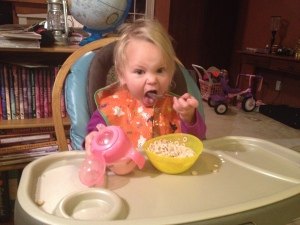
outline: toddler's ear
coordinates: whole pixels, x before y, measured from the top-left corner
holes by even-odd
[[[118,76],[118,81],[119,79],[120,86],[122,86],[126,84],[124,77],[120,74]]]

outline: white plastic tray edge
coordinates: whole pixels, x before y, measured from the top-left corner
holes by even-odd
[[[216,213],[220,216],[231,214],[252,208],[256,207],[257,201],[248,202],[247,206],[244,204],[240,204],[224,208],[220,208],[215,210],[211,210],[203,212],[184,215],[179,215],[175,217],[153,218],[149,218],[133,220],[109,221],[102,222],[96,221],[87,221],[86,223],[82,221],[76,221],[74,220],[70,223],[70,220],[65,219],[54,216],[40,210],[38,206],[33,201],[32,203],[31,194],[28,187],[29,187],[31,182],[34,182],[34,174],[29,174],[29,168],[35,168],[30,171],[36,171],[45,169],[48,165],[43,168],[41,168],[42,162],[47,160],[48,164],[50,157],[52,162],[56,162],[61,159],[63,155],[68,154],[68,158],[69,157],[76,159],[84,158],[84,152],[76,151],[70,152],[64,152],[57,154],[49,155],[32,162],[24,169],[23,173],[27,173],[27,177],[31,177],[31,179],[24,180],[19,184],[23,187],[18,189],[18,198],[21,205],[22,205],[22,202],[27,202],[28,205],[22,207],[29,215],[32,214],[38,215],[37,220],[44,221],[46,225],[48,220],[53,222],[51,224],[87,224],[91,225],[98,224],[98,225],[105,224],[167,224],[178,223],[186,221],[196,221],[209,219],[213,218]],[[264,203],[269,204],[300,194],[300,185],[297,185],[280,193],[274,198],[273,196],[268,198],[259,199],[260,204]],[[277,147],[279,145],[270,142],[254,138],[229,136],[231,137],[227,137],[221,138],[218,140],[231,139],[242,139],[256,141],[261,141],[262,143],[273,144]],[[295,152],[287,150],[286,148],[282,147],[281,151],[285,152],[286,151],[289,157],[294,156],[299,157],[299,154]],[[219,139],[209,140],[205,141],[208,147]],[[26,194],[25,190],[29,190]],[[27,210],[29,207],[29,211]]]

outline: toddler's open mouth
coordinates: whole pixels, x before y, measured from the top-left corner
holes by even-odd
[[[160,98],[164,96],[160,94],[158,94],[156,90],[152,90],[147,92],[146,92],[144,96],[143,102],[146,107],[150,107],[154,105],[154,103]]]

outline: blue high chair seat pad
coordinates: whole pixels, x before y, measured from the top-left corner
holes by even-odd
[[[86,127],[89,120],[90,116],[87,99],[87,79],[91,61],[96,54],[93,52],[89,52],[79,59],[70,69],[70,73],[67,77],[65,85],[65,95],[66,109],[70,118],[71,122],[70,136],[72,148],[78,150],[82,150],[83,148],[82,144],[86,135]]]

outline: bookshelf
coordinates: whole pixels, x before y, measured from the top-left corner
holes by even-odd
[[[36,49],[30,49],[8,48],[0,48],[0,63],[19,62],[34,63],[38,64],[49,65],[62,65],[69,55],[70,55],[80,47],[76,45],[71,46],[56,46],[44,48]],[[0,120],[0,130],[5,133],[5,130],[19,129],[36,128],[41,128],[54,127],[54,123],[51,117],[49,118],[41,118],[19,119],[4,120],[2,117]],[[22,162],[18,163],[5,165],[0,165],[0,173],[10,173],[13,171],[19,171],[23,169],[29,162]],[[68,117],[63,118],[63,124],[68,127],[70,124]],[[9,221],[0,224],[13,225],[13,214],[12,214]]]
[[[25,49],[17,48],[0,48],[0,61],[28,61],[37,63],[41,63],[54,64],[52,65],[58,64],[62,64],[70,54],[72,54],[75,50],[79,48],[79,46],[77,45],[72,45],[70,46],[62,46],[46,47],[42,47],[37,49],[23,48]]]
[[[0,48],[0,62],[19,62],[34,63],[46,65],[61,65],[65,61],[67,57],[80,47],[74,44],[73,46],[58,46],[36,49],[27,49],[5,48]],[[10,129],[35,128],[49,127],[53,127],[53,122],[52,118],[39,118],[21,119],[17,119],[5,120],[1,118],[0,123],[1,130]],[[11,165],[7,166],[0,166],[0,171],[9,170],[16,168],[20,168],[20,164],[14,165],[16,166]],[[63,125],[70,125],[68,117],[63,118]]]
[[[46,127],[53,126],[53,122],[52,118],[38,118],[34,119],[28,119],[10,120],[1,120],[0,125],[1,123],[1,129],[15,129],[26,128],[31,127],[29,128],[42,127]],[[67,118],[63,118],[63,124],[65,125],[69,125],[70,123],[69,119],[66,117]]]

